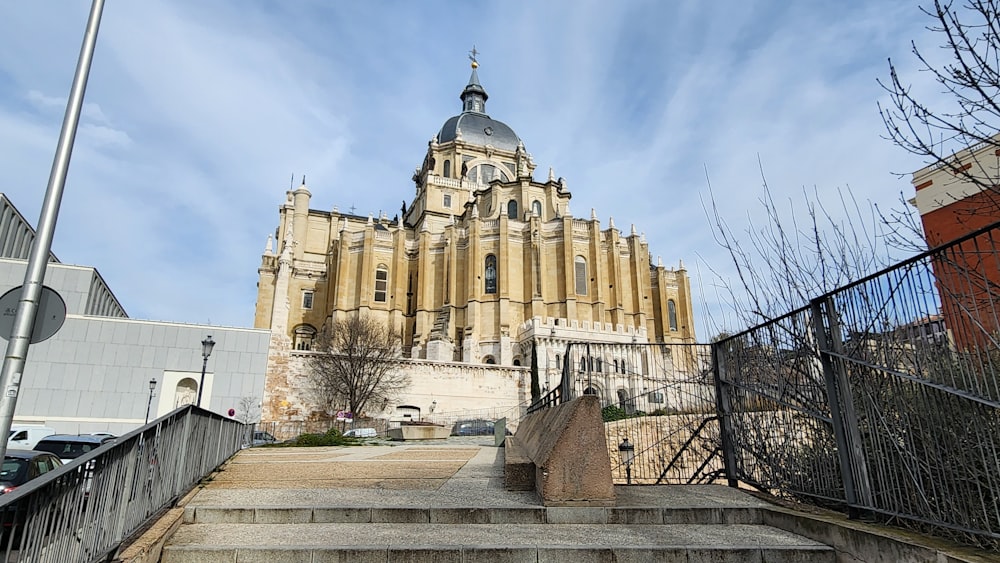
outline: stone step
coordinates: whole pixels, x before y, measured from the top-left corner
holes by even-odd
[[[656,525],[679,524],[762,524],[761,509],[753,507],[698,507],[680,508],[658,507],[421,507],[354,507],[332,506],[325,507],[233,506],[201,506],[185,507],[183,522],[187,524],[222,524],[226,523],[253,524],[363,523],[462,524],[637,524]]]
[[[457,563],[486,561],[497,562],[638,562],[655,561],[667,563],[835,563],[835,553],[829,546],[771,527],[753,524],[629,524],[501,524],[371,523],[247,524],[220,523],[216,524],[188,524],[180,527],[164,548],[161,561],[165,563],[215,563],[288,562],[329,563],[336,562],[367,563],[409,562]]]

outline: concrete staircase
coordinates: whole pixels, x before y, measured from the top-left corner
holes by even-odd
[[[677,507],[655,506],[664,500],[664,487],[640,489],[619,487],[619,507],[471,506],[320,506],[291,508],[276,506],[189,506],[184,512],[184,523],[164,548],[163,563],[326,562],[469,562],[644,561],[698,563],[759,562],[833,563],[836,559],[832,547],[762,524],[766,503],[724,487],[700,489],[713,492],[707,496],[673,488],[682,498],[673,498]]]

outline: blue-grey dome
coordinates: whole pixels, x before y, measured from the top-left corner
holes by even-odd
[[[437,137],[440,143],[448,142],[460,137],[463,141],[477,145],[490,145],[498,149],[514,152],[520,143],[520,139],[509,126],[488,116],[485,112],[485,103],[488,97],[484,88],[480,85],[477,72],[474,65],[470,80],[460,96],[463,102],[463,112],[459,115],[449,118],[442,127]]]

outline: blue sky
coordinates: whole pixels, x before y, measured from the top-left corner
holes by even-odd
[[[906,2],[650,1],[363,2],[207,0],[109,1],[106,7],[53,248],[63,262],[96,266],[133,318],[241,326],[252,325],[259,260],[293,174],[297,185],[305,173],[315,208],[394,213],[413,196],[412,170],[421,163],[427,142],[460,107],[459,95],[469,76],[467,53],[474,44],[480,52],[480,78],[489,95],[487,113],[513,127],[538,165],[536,177],[543,180],[550,166],[569,182],[574,216],[588,218],[593,207],[605,228],[610,216],[626,234],[633,223],[668,266],[683,260],[692,277],[699,336],[706,338],[727,320],[718,312],[709,328],[706,310],[720,306],[714,270],[729,276],[728,256],[716,245],[704,207],[709,178],[721,212],[736,232],[760,216],[761,162],[774,198],[783,205],[802,198],[803,189],[829,195],[849,186],[857,198],[899,208],[899,195],[913,196],[906,174],[924,164],[884,140],[876,103],[886,98],[875,79],[888,76],[888,56],[911,72],[910,39],[931,47],[937,44],[916,4]],[[0,3],[0,187],[31,222],[38,217],[90,3],[81,1]]]

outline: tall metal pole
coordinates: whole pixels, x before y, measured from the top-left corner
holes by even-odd
[[[197,401],[196,406],[201,407],[202,392],[206,373],[207,365],[208,355],[203,355],[203,366],[201,374],[201,378],[199,384],[198,390]]]
[[[76,133],[105,0],[93,0],[86,30],[70,94],[39,220],[29,256],[22,292],[15,315],[12,334],[9,339],[0,375],[0,436],[5,437],[9,435],[30,340],[34,327],[45,272]],[[0,460],[6,453],[6,438],[0,441]]]

